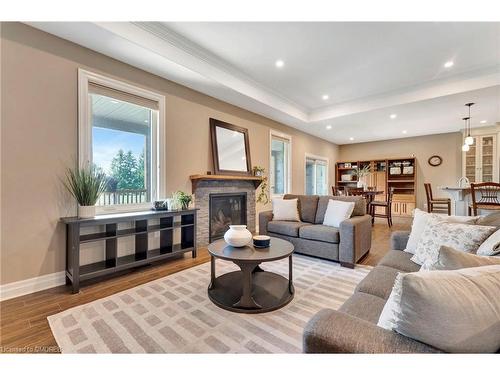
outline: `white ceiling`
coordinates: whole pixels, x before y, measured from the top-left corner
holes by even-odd
[[[464,103],[470,101],[478,103],[472,109],[474,121],[487,120],[486,126],[500,121],[500,23],[247,23],[66,23],[29,23],[33,26],[197,90],[339,144],[456,131],[460,130],[465,112]],[[273,64],[279,58],[285,62],[283,69],[277,69]],[[453,68],[445,69],[442,65],[449,60],[455,61]],[[389,120],[390,113],[397,113],[397,119]],[[326,101],[321,98],[324,93],[330,96]]]
[[[478,69],[499,65],[500,31],[498,23],[370,23],[322,22],[310,23],[303,22],[291,23],[176,23],[164,23],[168,28],[218,56],[263,85],[270,88],[304,108],[312,110],[329,105],[366,97],[412,86]],[[452,70],[444,69],[443,63],[452,59],[456,65]],[[285,63],[285,67],[279,70],[274,68],[274,62],[281,58]],[[330,99],[326,102],[321,99],[323,94],[328,94]]]

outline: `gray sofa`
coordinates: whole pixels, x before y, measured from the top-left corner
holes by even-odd
[[[294,244],[296,253],[319,257],[340,262],[342,266],[353,268],[355,263],[369,252],[371,245],[371,216],[366,214],[366,202],[364,198],[359,196],[342,197],[309,195],[296,195],[286,194],[283,199],[291,199],[298,198],[299,213],[301,221],[299,222],[273,220],[272,210],[259,213],[259,233],[288,240]],[[341,222],[340,227],[336,228],[322,225],[329,200],[330,199],[356,202],[351,218]]]
[[[385,255],[379,263],[357,286],[355,292],[338,310],[324,309],[318,312],[306,325],[303,337],[303,350],[307,353],[435,353],[440,351],[437,349],[394,332],[378,327],[377,322],[384,306],[392,290],[393,284],[398,272],[414,272],[419,270],[420,266],[410,260],[412,255],[403,251],[408,240],[409,232],[398,231],[392,233],[391,242],[391,250]]]

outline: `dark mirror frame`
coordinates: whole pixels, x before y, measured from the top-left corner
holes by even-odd
[[[214,168],[214,173],[224,175],[241,175],[246,176],[252,174],[249,142],[248,129],[244,128],[212,118],[210,118],[211,144],[212,142],[212,152]],[[216,127],[221,127],[230,130],[239,132],[244,135],[245,148],[247,171],[223,170],[219,168],[219,160]]]

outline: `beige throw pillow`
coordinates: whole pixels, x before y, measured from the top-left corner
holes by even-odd
[[[500,349],[500,265],[495,265],[448,271],[417,272],[398,275],[392,291],[380,316],[378,324],[380,327],[393,330],[401,334],[446,352],[463,353],[494,353]]]
[[[298,198],[292,199],[288,199],[276,198],[272,200],[273,210],[273,220],[288,221],[300,221],[300,218],[298,208]]]
[[[437,261],[430,265],[430,270],[451,270],[492,265],[500,265],[500,257],[492,256],[482,256],[471,254],[456,250],[450,247],[445,246],[441,246],[438,255]]]

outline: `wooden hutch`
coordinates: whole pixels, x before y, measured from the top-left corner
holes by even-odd
[[[406,158],[397,158],[357,161],[345,161],[336,163],[335,179],[337,188],[357,187],[356,169],[369,166],[370,170],[370,174],[362,179],[365,186],[373,187],[378,191],[383,191],[384,195],[376,196],[374,200],[386,200],[386,194],[390,188],[394,188],[392,208],[392,214],[396,216],[411,216],[413,210],[416,206],[416,191],[417,181],[416,170],[417,172],[416,158],[412,157]]]

